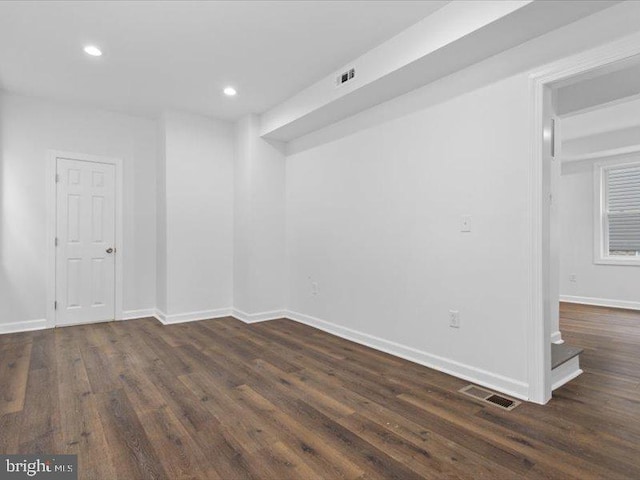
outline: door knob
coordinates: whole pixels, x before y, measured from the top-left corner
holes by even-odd
[[[110,254],[114,252],[114,249],[110,247],[106,249],[106,253]]]

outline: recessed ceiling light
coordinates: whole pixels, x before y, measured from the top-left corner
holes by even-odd
[[[102,52],[98,47],[91,45],[84,47],[84,52],[91,56],[93,56],[98,57],[102,55]]]
[[[225,95],[230,96],[235,96],[237,93],[236,89],[232,87],[229,86],[225,88],[224,89],[223,91]]]

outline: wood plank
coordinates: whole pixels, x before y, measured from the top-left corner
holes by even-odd
[[[56,366],[57,376],[57,390],[60,406],[60,428],[57,447],[53,451],[68,454],[78,454],[78,469],[87,478],[115,478],[115,470],[113,464],[113,460],[100,418],[100,411],[90,384],[80,351],[75,342],[64,341],[62,336],[58,335],[56,339],[57,362]]]
[[[22,423],[20,427],[20,451],[41,454],[47,454],[55,451],[55,436],[59,428],[59,410],[55,369],[46,369],[30,370],[26,390],[25,411],[29,413],[22,416]]]
[[[109,446],[116,473],[115,478],[139,478],[159,480],[170,478],[158,458],[149,439],[146,434],[140,421],[125,394],[122,390],[115,390],[107,393],[96,395],[101,414],[101,420]]]
[[[29,370],[30,358],[32,343],[14,342],[7,342],[0,350],[0,415],[21,411],[24,405]]]
[[[206,457],[189,433],[176,417],[171,410],[165,407],[145,411],[139,418],[148,438],[167,473],[169,478],[177,480],[188,480],[196,478],[207,478],[213,480],[221,479],[216,470],[208,464]]]
[[[19,445],[20,431],[22,420],[22,416],[21,412],[14,412],[0,415],[0,453],[5,454],[16,454],[20,453]]]

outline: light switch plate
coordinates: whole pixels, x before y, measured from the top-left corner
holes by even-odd
[[[471,232],[471,215],[463,215],[461,218],[461,232]]]
[[[453,328],[459,328],[460,326],[460,316],[459,311],[455,310],[450,310],[449,313],[449,326]]]

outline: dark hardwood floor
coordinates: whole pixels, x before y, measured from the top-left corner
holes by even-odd
[[[468,383],[284,319],[249,326],[231,318],[162,327],[154,318],[0,336],[0,453],[78,453],[81,478],[86,479],[401,479],[640,479],[640,312],[562,305],[561,324],[566,341],[585,349],[581,359],[585,374],[557,391],[546,407],[526,403],[509,412],[477,402],[456,392]]]

